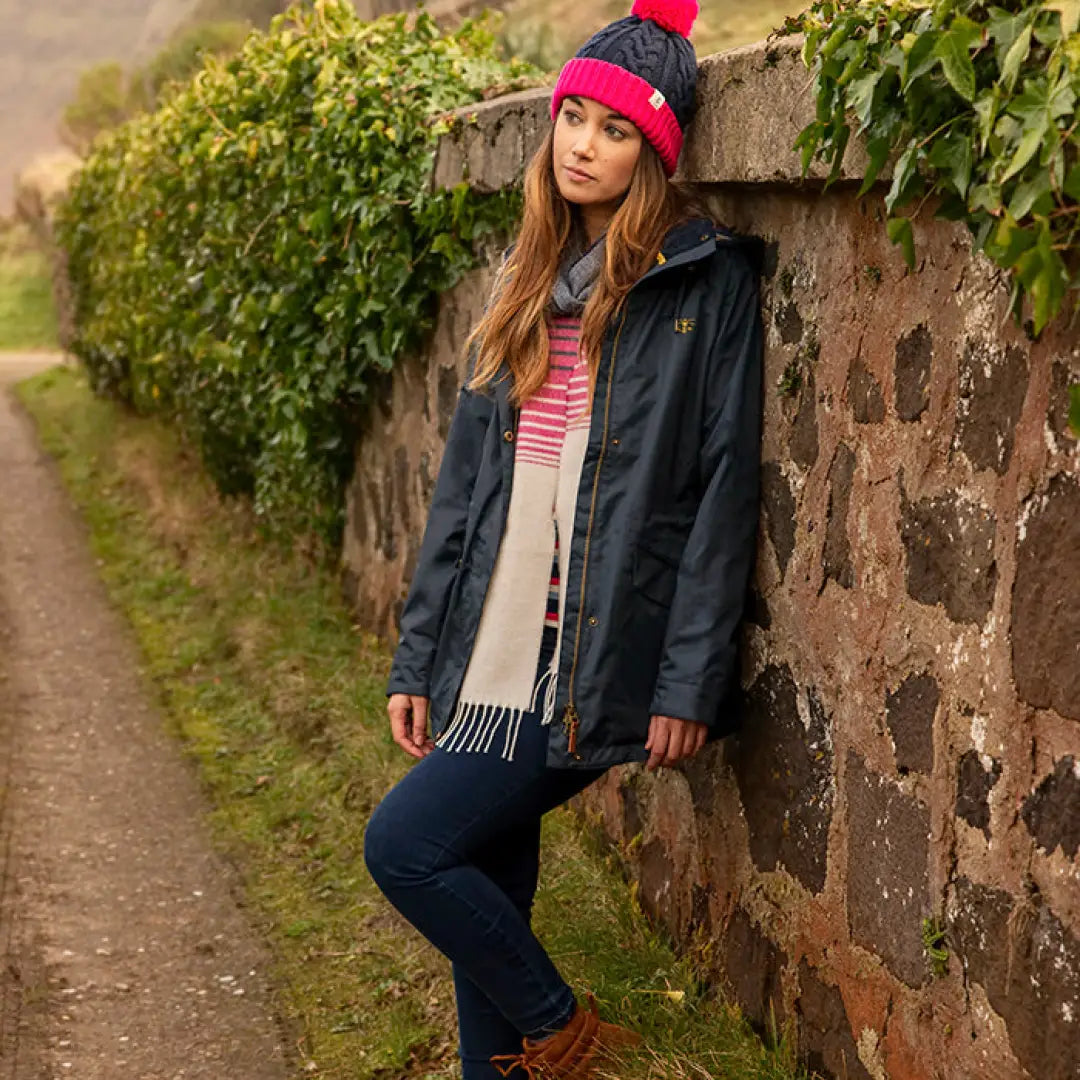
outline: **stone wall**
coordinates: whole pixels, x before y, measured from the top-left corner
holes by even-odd
[[[911,273],[885,237],[880,198],[853,199],[863,160],[854,154],[840,186],[801,182],[790,142],[811,111],[806,72],[787,45],[750,47],[702,61],[700,110],[684,158],[685,175],[711,185],[718,219],[769,242],[762,303],[767,332],[762,524],[753,601],[745,630],[744,671],[748,719],[743,733],[680,769],[651,776],[636,766],[613,771],[584,801],[622,852],[645,907],[735,995],[754,1024],[789,1023],[809,1064],[826,1075],[877,1080],[1065,1080],[1078,1076],[1080,1025],[1080,454],[1066,424],[1067,383],[1080,375],[1078,332],[1057,324],[1034,344],[1008,319],[1008,283],[971,248],[964,228],[926,218],[917,229],[918,267]],[[415,556],[461,371],[460,344],[481,307],[492,270],[486,265],[444,299],[432,346],[389,378],[358,453],[345,554],[347,586],[364,623],[391,636]],[[442,146],[434,180],[449,185],[464,176],[486,191],[514,180],[545,129],[547,92],[516,94],[475,110],[478,122]],[[928,918],[944,928],[945,966],[932,966],[924,941]],[[793,393],[776,391],[783,375],[798,372]]]
[[[502,8],[506,0],[428,0],[424,6],[424,10],[438,21],[452,21],[477,13],[484,8]],[[361,19],[372,20],[388,14],[417,11],[416,0],[354,0],[354,6]]]

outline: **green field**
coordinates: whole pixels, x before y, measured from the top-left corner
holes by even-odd
[[[19,351],[50,350],[58,348],[56,318],[52,297],[50,268],[46,259],[34,243],[31,235],[24,226],[0,224],[0,351]]]

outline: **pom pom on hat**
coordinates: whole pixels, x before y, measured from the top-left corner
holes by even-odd
[[[698,0],[635,0],[630,13],[644,19],[649,19],[666,29],[688,37],[699,10]]]

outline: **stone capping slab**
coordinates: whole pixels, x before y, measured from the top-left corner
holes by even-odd
[[[481,193],[492,193],[521,180],[526,164],[542,141],[550,121],[549,111],[552,88],[541,87],[515,92],[455,110],[449,115],[461,119],[461,125],[453,132],[442,137],[437,147],[431,182],[433,189],[449,188],[467,180],[472,188]]]
[[[812,76],[801,61],[802,34],[770,42],[762,41],[706,57],[699,62],[697,115],[691,125],[675,179],[703,183],[802,184],[800,153],[791,148],[799,132],[815,115]],[[543,140],[548,127],[552,88],[542,87],[509,94],[453,111],[464,123],[439,141],[432,176],[432,188],[451,188],[464,180],[479,193],[491,193],[520,180],[527,162]],[[852,136],[839,179],[862,180],[869,162],[862,139]],[[813,163],[807,179],[822,182],[829,172],[822,162]],[[888,167],[882,170],[881,179],[888,178]]]

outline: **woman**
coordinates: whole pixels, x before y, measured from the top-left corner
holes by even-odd
[[[551,102],[553,127],[525,173],[525,213],[517,241],[505,253],[485,314],[465,343],[471,370],[456,407],[411,588],[404,608],[388,692],[393,739],[419,762],[375,810],[366,834],[367,865],[386,896],[453,964],[464,1080],[493,1080],[496,1076],[586,1077],[605,1051],[637,1038],[581,1006],[530,929],[542,815],[583,790],[613,764],[646,760],[650,770],[685,760],[735,725],[726,700],[735,683],[736,630],[750,571],[757,526],[762,332],[751,242],[717,229],[702,206],[671,180],[694,105],[697,60],[687,36],[698,10],[695,0],[636,0],[631,14],[596,33],[562,69]]]

